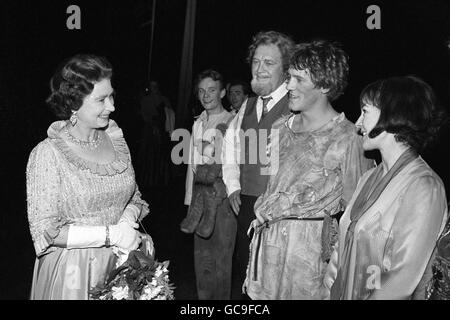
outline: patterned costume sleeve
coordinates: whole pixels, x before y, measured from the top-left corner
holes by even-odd
[[[325,216],[322,234],[322,261],[329,261],[333,247],[338,240],[338,221],[339,217],[338,213],[344,211],[353,195],[359,180],[365,172],[374,166],[375,162],[366,158],[362,146],[361,137],[356,134],[356,131],[349,134],[344,135],[334,147],[335,149],[344,151],[340,166],[341,166],[342,182],[342,195],[339,204],[332,213],[330,214],[338,219],[334,219],[329,216]]]
[[[327,291],[327,295],[328,297],[332,286],[335,281],[337,276],[338,268],[339,262],[338,264],[339,256],[339,242],[335,242],[337,243],[334,245],[330,260],[325,273],[323,281],[324,286]]]
[[[58,209],[58,204],[60,193],[60,180],[56,158],[49,141],[43,141],[34,148],[29,157],[26,172],[27,194],[27,211],[30,230],[36,254],[39,257],[54,250],[53,244],[55,239],[59,234],[61,227],[65,225],[67,221]]]
[[[135,186],[135,190],[132,198],[131,199],[129,204],[134,205],[139,209],[140,209],[140,213],[138,218],[141,222],[149,213],[149,207],[148,203],[144,200],[142,199],[142,195],[139,190],[137,183]]]
[[[355,134],[350,137],[350,141],[344,155],[344,160],[341,167],[342,171],[343,179],[343,193],[342,198],[344,206],[347,206],[356,188],[358,182],[364,173],[375,166],[375,162],[369,159],[364,156],[364,150],[363,150],[361,137]]]

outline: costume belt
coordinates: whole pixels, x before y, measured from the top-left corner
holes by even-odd
[[[254,263],[253,281],[257,281],[257,274],[258,260],[259,252],[261,244],[262,236],[262,232],[270,227],[270,225],[277,223],[284,220],[307,221],[323,221],[325,217],[310,217],[288,216],[284,216],[282,217],[278,217],[271,220],[266,221],[261,225],[255,227],[256,219],[252,222],[247,232],[248,236],[253,228],[254,232],[253,237],[257,237],[256,241],[256,245]]]

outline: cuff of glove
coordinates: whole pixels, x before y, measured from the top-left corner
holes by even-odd
[[[141,211],[137,206],[132,204],[128,204],[125,209],[124,212],[124,213],[126,212],[133,217],[134,217],[134,221],[137,221],[140,215],[140,211]]]
[[[96,248],[105,246],[106,242],[107,234],[105,226],[76,226],[70,225],[68,231],[67,246],[66,244],[67,249],[84,248]]]

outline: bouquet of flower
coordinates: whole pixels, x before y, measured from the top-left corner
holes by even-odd
[[[90,294],[90,298],[94,300],[174,300],[173,290],[176,288],[169,282],[168,271],[169,261],[159,262],[154,259],[153,244],[149,236],[144,236],[142,242],[141,247],[137,250],[132,251],[128,253],[120,251],[114,247],[115,254],[118,255],[118,261],[115,268],[110,274],[106,283],[91,290]]]

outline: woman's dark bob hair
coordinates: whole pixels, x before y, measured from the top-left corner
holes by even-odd
[[[78,54],[66,60],[62,63],[54,74],[50,81],[51,93],[46,101],[57,117],[63,120],[69,119],[73,111],[77,111],[82,106],[84,98],[92,92],[95,84],[105,79],[111,79],[113,74],[111,65],[106,58],[93,55],[83,54]]]
[[[369,133],[369,138],[374,138],[384,131],[394,134],[396,141],[404,143],[408,145],[417,151],[421,151],[437,138],[438,132],[444,121],[445,117],[443,110],[439,108],[432,88],[426,82],[415,76],[404,76],[402,77],[394,77],[376,81],[366,86],[361,93],[360,98],[361,107],[366,104],[370,104],[380,109],[380,116],[377,124]]]

